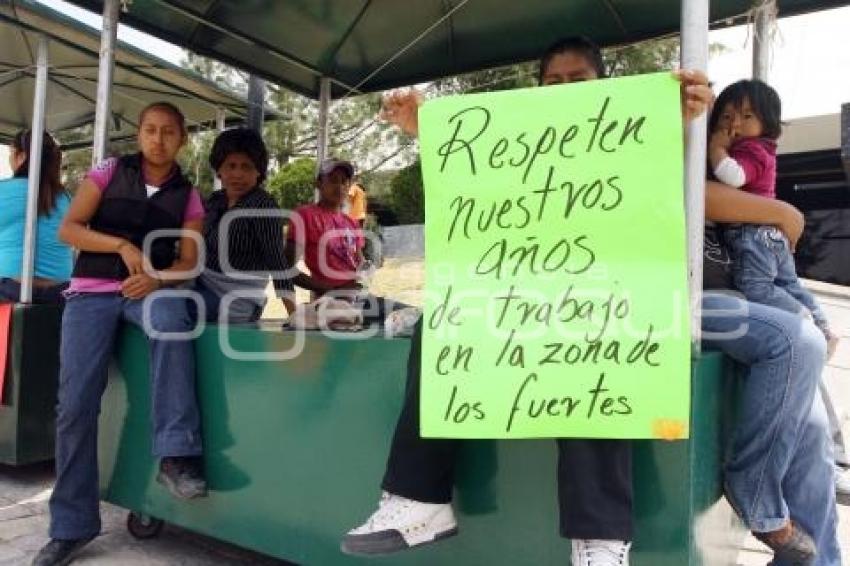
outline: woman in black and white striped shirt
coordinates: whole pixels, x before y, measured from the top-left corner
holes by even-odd
[[[214,192],[205,202],[206,214],[203,233],[206,251],[205,269],[196,281],[195,287],[205,308],[203,319],[230,323],[251,322],[258,320],[266,303],[265,290],[270,276],[274,284],[275,292],[289,313],[294,309],[294,298],[290,267],[284,254],[284,230],[281,210],[272,196],[261,187],[267,174],[268,152],[258,132],[244,128],[232,128],[221,133],[214,142],[209,161],[222,183],[222,190]]]

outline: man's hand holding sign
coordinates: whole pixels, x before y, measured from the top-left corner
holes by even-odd
[[[682,177],[682,118],[679,112],[679,83],[668,73],[515,91],[445,98],[424,104],[418,116],[426,197],[426,296],[422,366],[422,435],[434,437],[571,437],[646,438],[688,435],[690,360]]]

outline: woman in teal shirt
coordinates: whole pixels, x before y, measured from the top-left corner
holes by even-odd
[[[54,139],[45,132],[43,137],[35,258],[32,303],[62,303],[62,293],[70,278],[73,261],[72,249],[57,238],[58,228],[70,204],[70,198],[60,181],[61,153]],[[18,132],[10,145],[10,164],[13,174],[11,178],[0,180],[0,302],[17,302],[20,298],[20,280],[21,276],[28,186],[30,130]]]

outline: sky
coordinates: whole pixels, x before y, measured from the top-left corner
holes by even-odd
[[[850,7],[780,19],[777,33],[773,38],[769,82],[779,92],[783,105],[783,119],[789,120],[806,116],[838,113],[842,103],[850,103],[850,42],[847,37],[850,32]],[[745,25],[711,32],[710,41],[724,44],[730,50],[709,60],[709,77],[720,88],[750,75],[752,69],[751,38]]]
[[[773,42],[769,81],[779,93],[783,104],[783,119],[788,120],[808,116],[839,113],[841,103],[850,102],[850,50],[847,36],[850,31],[850,6],[788,18],[780,18]],[[751,38],[746,25],[710,32],[710,42],[723,44],[726,48],[724,53],[713,56],[709,62],[709,76],[719,90],[737,80],[750,76],[752,67]],[[120,39],[178,65],[185,54],[181,48],[121,25],[118,30]],[[38,0],[43,4],[96,27],[100,26],[101,17],[60,0]],[[0,148],[0,176],[8,173],[7,158]]]

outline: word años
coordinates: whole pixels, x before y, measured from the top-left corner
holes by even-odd
[[[563,236],[553,244],[545,244],[542,248],[536,236],[528,236],[523,244],[510,244],[507,238],[501,238],[488,247],[475,266],[475,274],[479,275],[494,276],[497,281],[507,274],[516,278],[522,270],[525,274],[536,275],[543,273],[567,273],[575,275],[583,273],[592,267],[597,256],[587,243],[588,235],[580,235],[571,239]]]
[[[465,158],[473,175],[477,174],[479,163],[482,159],[482,154],[487,156],[486,163],[492,170],[506,166],[523,169],[522,182],[526,182],[538,158],[555,150],[562,159],[574,158],[582,135],[587,139],[583,149],[586,154],[596,150],[612,154],[627,143],[643,144],[640,134],[646,120],[646,116],[630,116],[620,120],[612,119],[607,114],[612,98],[607,96],[594,116],[587,118],[589,129],[576,124],[569,124],[559,130],[552,126],[548,126],[538,133],[521,132],[513,140],[502,136],[489,149],[478,142],[490,127],[492,120],[491,111],[481,106],[465,108],[449,118],[447,123],[455,125],[451,138],[438,148],[438,155],[443,158],[439,171],[444,172],[450,157]],[[590,132],[590,136],[584,135],[585,129]]]

